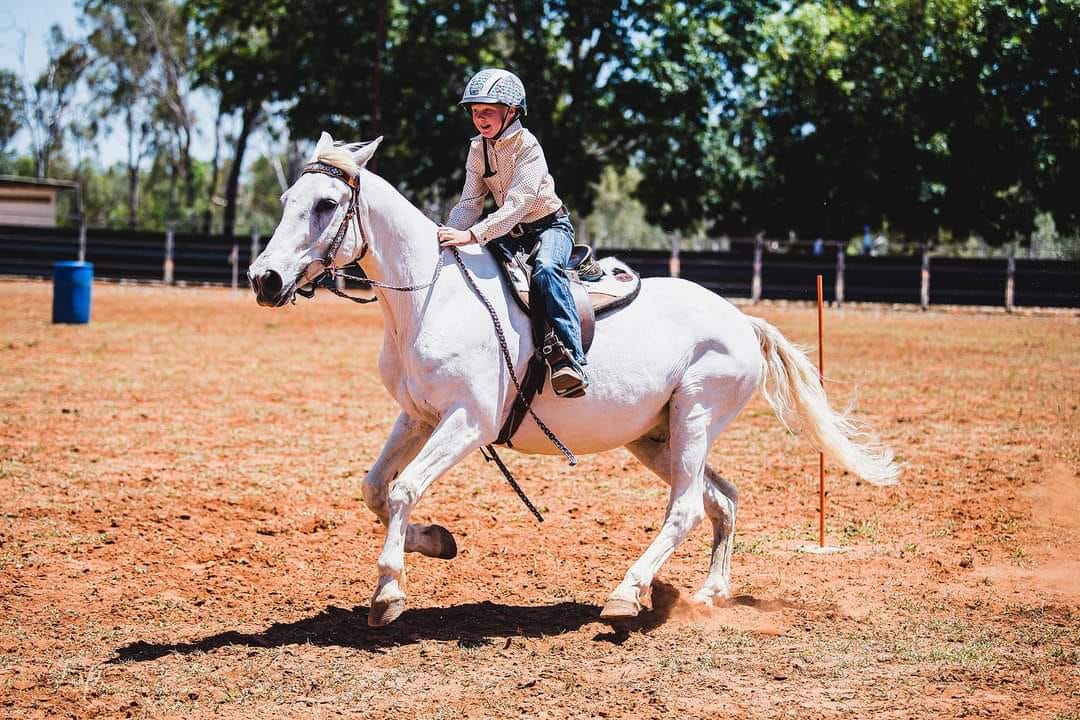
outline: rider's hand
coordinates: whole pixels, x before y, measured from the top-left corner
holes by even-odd
[[[437,231],[438,240],[441,247],[462,246],[476,242],[475,238],[470,230],[458,230],[450,227],[440,226]]]

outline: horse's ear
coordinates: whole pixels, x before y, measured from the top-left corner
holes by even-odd
[[[353,151],[353,156],[359,167],[362,168],[371,160],[383,139],[383,135]]]
[[[323,131],[309,159],[309,162],[316,162],[320,153],[324,150],[333,147],[334,142],[332,137],[328,132]]]

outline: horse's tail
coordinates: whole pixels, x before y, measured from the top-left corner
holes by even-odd
[[[847,417],[849,412],[839,413],[831,408],[819,380],[819,373],[805,353],[789,341],[774,327],[764,320],[750,316],[750,321],[758,338],[762,353],[763,367],[760,388],[764,397],[782,423],[790,430],[804,429],[815,447],[853,473],[875,485],[891,485],[897,483],[900,467],[894,462],[893,452]]]

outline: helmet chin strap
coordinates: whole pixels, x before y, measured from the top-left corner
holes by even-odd
[[[507,105],[507,109],[504,113],[500,128],[496,135],[491,140],[492,142],[499,139],[508,127],[511,113],[514,109]],[[488,157],[488,144],[489,140],[483,137],[484,164],[485,170],[483,177],[488,178],[494,176],[497,172],[491,170]],[[516,119],[516,111],[514,114]]]

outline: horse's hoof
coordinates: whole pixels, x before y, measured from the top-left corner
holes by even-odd
[[[698,605],[709,608],[714,607],[714,592],[703,589],[695,593],[691,597],[691,602]]]
[[[439,525],[432,524],[427,526],[422,533],[436,550],[430,554],[426,552],[422,554],[441,559],[450,560],[457,556],[458,549],[454,537],[447,529]]]
[[[711,589],[702,588],[691,596],[691,602],[709,608],[721,607],[727,604],[731,594],[723,590]]]
[[[387,600],[377,601],[373,601],[369,610],[368,623],[369,627],[382,627],[389,624],[398,618],[406,608],[406,599],[403,597]]]
[[[609,622],[627,620],[635,618],[639,614],[641,607],[639,603],[617,598],[609,598],[605,604],[600,614],[600,619]]]

